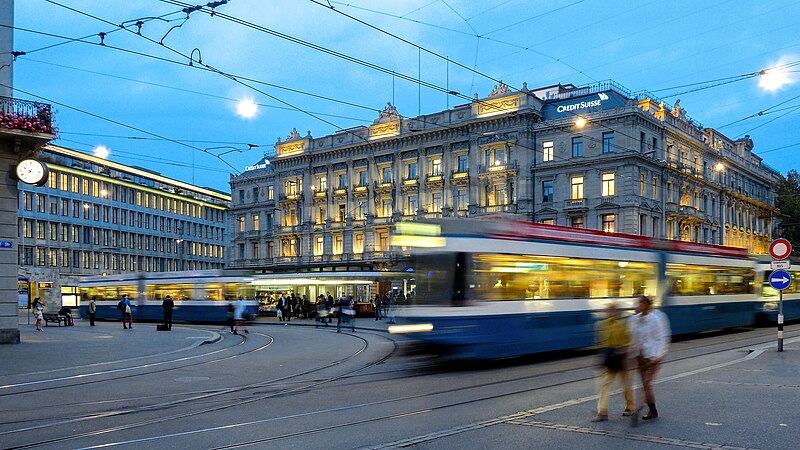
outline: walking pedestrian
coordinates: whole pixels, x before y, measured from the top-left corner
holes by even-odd
[[[646,403],[648,407],[648,412],[641,420],[650,420],[655,419],[659,416],[656,406],[656,400],[652,385],[668,349],[671,333],[669,321],[667,317],[663,312],[653,309],[652,299],[646,296],[641,296],[638,300],[636,309],[637,313],[632,319],[633,349],[641,379],[644,398],[638,401],[639,406],[632,417],[632,425],[637,426],[639,413]]]
[[[165,299],[163,300],[162,304],[164,319],[164,323],[168,330],[171,330],[172,324],[172,320],[174,305],[174,301],[172,300],[170,295],[167,295]]]
[[[346,296],[342,295],[341,300],[340,298],[337,319],[337,333],[341,333],[341,323],[350,323],[352,332],[355,332],[354,323],[355,316],[355,312],[353,308],[353,296]]]
[[[234,319],[236,323],[235,325],[234,334],[238,334],[238,329],[243,326],[245,334],[250,332],[247,330],[244,318],[246,306],[243,299],[239,298],[236,303],[236,307],[234,313]]]
[[[619,376],[622,382],[626,408],[622,414],[624,416],[633,416],[634,409],[633,393],[627,366],[628,354],[631,338],[627,323],[620,317],[617,305],[612,302],[606,308],[607,318],[598,323],[596,332],[598,344],[603,352],[603,367],[600,379],[600,390],[596,417],[591,421],[595,422],[608,421],[609,392],[615,380]]]
[[[380,295],[376,293],[375,296],[374,300],[375,316],[375,320],[377,321],[382,319],[381,309],[382,305],[381,304],[381,299]]]
[[[334,306],[334,301],[333,297],[330,292],[327,292],[327,296],[325,300],[325,305],[329,312],[328,317],[328,323],[332,323],[332,317]]]
[[[96,304],[96,297],[93,296],[90,300],[87,308],[87,312],[89,316],[90,324],[90,326],[95,326]]]
[[[132,315],[131,304],[127,294],[123,294],[122,298],[118,304],[118,308],[119,308],[122,314],[122,321],[124,329],[132,329]]]
[[[233,303],[234,302],[229,301],[228,306],[227,316],[230,329],[231,333],[235,332],[235,321],[234,317],[235,307]]]
[[[34,314],[36,322],[35,321],[36,330],[39,331],[43,331],[42,327],[43,317],[43,309],[41,304],[40,303],[36,306],[34,306]]]

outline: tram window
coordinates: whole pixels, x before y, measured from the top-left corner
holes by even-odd
[[[473,258],[473,283],[475,287],[475,298],[481,300],[547,300],[552,299],[632,297],[640,295],[656,295],[656,267],[654,263],[631,262],[627,261],[621,265],[619,261],[594,260],[548,256],[493,254],[476,254]]]
[[[454,269],[456,265],[456,254],[448,253],[436,253],[425,255],[417,255],[415,259],[416,285],[416,293],[414,297],[414,304],[421,305],[440,305],[449,304],[453,297],[453,289],[455,285]]]
[[[747,268],[702,266],[672,263],[667,265],[667,276],[670,281],[671,293],[678,296],[715,295],[748,294],[753,292],[753,271]]]

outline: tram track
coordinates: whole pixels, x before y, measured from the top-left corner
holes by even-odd
[[[398,413],[380,415],[361,420],[351,420],[346,422],[289,433],[244,441],[211,448],[218,449],[228,449],[263,444],[303,435],[320,433],[351,427],[356,427],[387,420],[392,420],[419,414],[451,408],[476,404],[487,401],[565,386],[577,383],[594,381],[597,375],[593,370],[591,374],[529,388],[519,389],[496,394],[419,408]],[[323,414],[327,414],[379,405],[384,405],[454,393],[472,389],[488,388],[519,381],[580,372],[593,369],[595,366],[583,366],[577,368],[538,374],[531,376],[502,380],[423,393],[364,403],[257,420],[217,427],[212,427],[133,440],[116,442],[111,445],[134,444],[172,438],[238,427],[246,427]],[[752,342],[742,346],[733,345],[726,348],[679,357],[665,361],[664,365],[671,365],[683,361],[698,358],[725,351],[744,351],[770,343],[773,339]],[[800,330],[787,335],[787,339],[800,336]],[[737,339],[736,342],[761,338],[761,335],[748,338]],[[695,350],[704,346],[695,346],[688,349],[680,349],[683,352]],[[722,345],[715,342],[712,346]]]
[[[136,428],[167,421],[192,417],[271,398],[289,393],[308,389],[312,387],[327,384],[335,381],[342,377],[355,373],[375,365],[381,364],[396,354],[398,347],[395,341],[388,339],[394,343],[392,350],[387,354],[378,359],[339,375],[330,377],[285,391],[276,392],[255,396],[249,396],[245,399],[239,398],[216,405],[208,407],[123,425],[108,427],[101,429],[58,438],[47,439],[15,446],[5,447],[9,449],[18,449],[57,444],[78,439],[102,435]],[[341,359],[303,371],[283,376],[266,381],[217,391],[184,399],[103,413],[91,414],[51,423],[0,432],[0,436],[9,435],[31,431],[49,429],[61,426],[82,422],[150,411],[161,410],[181,405],[217,397],[221,395],[246,391],[251,389],[267,387],[278,382],[320,371],[343,364],[363,353],[369,347],[369,343],[366,339],[356,335],[345,333],[362,341],[362,346],[355,352]]]
[[[191,402],[197,403],[220,395],[267,387],[273,387],[299,384],[293,388],[252,397],[237,398],[227,403],[165,417],[112,427],[62,438],[39,441],[9,448],[28,448],[43,445],[50,445],[77,439],[112,433],[161,422],[204,414],[256,401],[312,390],[337,381],[408,371],[404,369],[357,374],[359,372],[382,363],[399,352],[397,342],[387,336],[379,334],[393,342],[394,346],[391,352],[377,360],[337,376],[300,381],[286,381],[295,377],[310,374],[343,363],[364,352],[368,345],[367,340],[355,335],[349,335],[364,341],[364,346],[356,352],[342,359],[298,373],[232,389],[216,390],[181,400],[158,403],[142,407],[88,415],[79,418],[3,432],[0,436],[30,430],[51,428],[80,421],[101,419],[120,415],[166,408]],[[470,389],[488,388],[510,383],[551,376],[566,375],[592,369],[595,365],[586,365],[570,369],[551,371],[527,376],[401,397],[361,404],[266,419],[262,421],[275,422],[303,416],[309,416],[377,405],[394,403]],[[774,339],[762,340],[767,335],[766,331],[755,336],[749,336],[724,342],[703,343],[680,349],[681,353],[692,352],[700,348],[725,346],[713,350],[671,359],[664,364],[671,364],[724,351],[741,350],[769,343]],[[577,377],[555,383],[435,406],[427,410],[437,410],[486,401],[595,379],[593,371],[590,376]],[[359,425],[384,420],[396,419],[416,412],[410,411],[405,413],[379,416],[368,420],[303,431],[303,433],[321,433],[334,428]],[[288,434],[239,443],[218,448],[230,448],[283,439],[293,435]],[[431,364],[422,369],[440,369],[442,364]],[[200,433],[214,430],[210,428],[194,430],[187,433]],[[787,338],[800,336],[800,331],[787,333]],[[227,425],[228,428],[262,422],[256,421],[250,423]],[[741,341],[749,341],[747,345],[737,346]],[[413,374],[408,377],[417,377],[422,375]]]

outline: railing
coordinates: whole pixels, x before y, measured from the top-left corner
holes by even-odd
[[[299,193],[297,194],[280,194],[279,198],[281,202],[282,201],[301,201],[303,198],[303,194]]]
[[[479,172],[480,174],[501,172],[518,170],[518,163],[515,159],[515,161],[510,161],[503,164],[496,164],[489,166],[479,165]]]
[[[506,204],[504,205],[500,205],[486,206],[477,208],[477,213],[491,213],[506,212],[515,213],[517,209],[517,204]]]
[[[580,199],[575,199],[565,200],[564,207],[567,208],[581,208],[586,206],[586,201],[585,197]]]
[[[52,110],[51,105],[42,103],[5,97],[0,97],[0,128],[15,129],[30,132],[54,134],[57,133],[52,122]]]

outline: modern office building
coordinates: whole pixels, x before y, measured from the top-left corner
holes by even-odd
[[[277,140],[275,152],[231,179],[231,267],[270,271],[403,269],[403,263],[390,245],[391,226],[399,221],[455,216],[472,219],[505,213],[529,221],[747,248],[751,253],[765,254],[773,231],[774,197],[771,186],[780,174],[763,164],[748,136],[735,141],[689,118],[678,101],[670,107],[647,92],[634,93],[610,81],[579,87],[561,84],[534,90],[513,90],[501,83],[486,97],[443,111],[406,119],[390,103],[371,126],[352,128],[319,138],[292,132],[285,141]]]
[[[38,154],[49,170],[48,183],[40,187],[19,183],[19,276],[30,281],[32,298],[38,296],[48,301],[73,306],[77,300],[75,296],[78,279],[85,275],[213,269],[224,268],[226,255],[229,194],[208,188],[203,188],[165,177],[146,169],[124,165],[91,155],[49,144]]]

